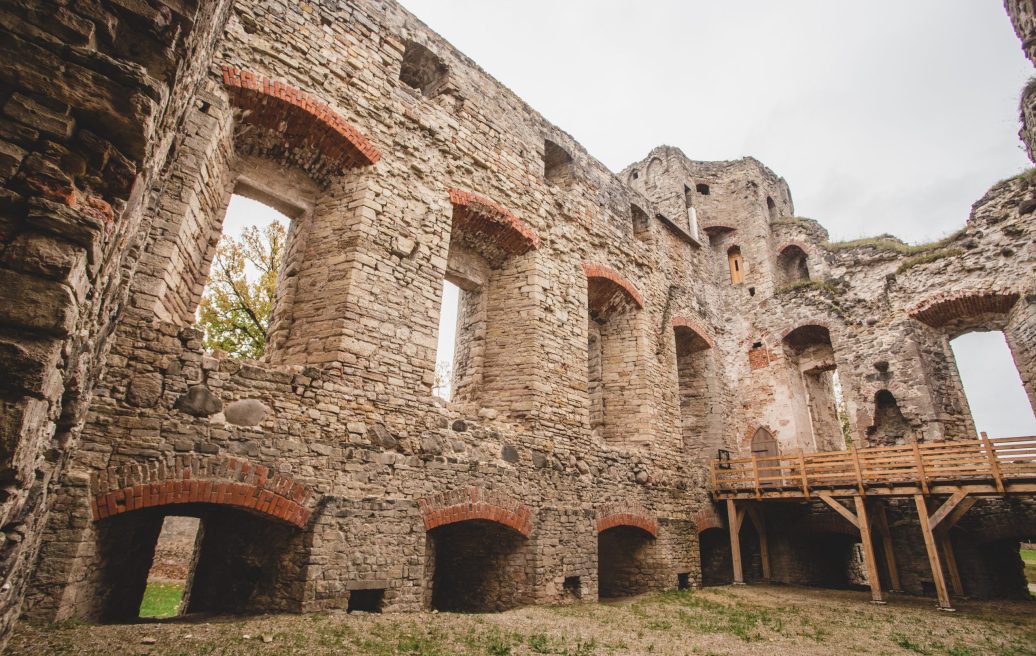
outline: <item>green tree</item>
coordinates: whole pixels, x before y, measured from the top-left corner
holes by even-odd
[[[239,239],[225,236],[221,239],[211,269],[210,279],[204,293],[199,310],[199,324],[204,332],[204,346],[210,350],[221,350],[236,358],[260,358],[265,351],[267,334],[286,235],[286,228],[281,222],[275,221],[262,228],[253,226],[246,229]]]

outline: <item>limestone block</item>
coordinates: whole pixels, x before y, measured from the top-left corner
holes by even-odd
[[[197,417],[204,417],[221,412],[223,408],[223,402],[202,383],[189,388],[188,392],[179,398],[173,406],[178,410]]]
[[[232,402],[226,406],[223,412],[226,422],[232,424],[244,426],[254,426],[259,425],[262,421],[270,412],[270,408],[260,401],[256,399],[244,399]]]
[[[22,328],[35,330],[58,336],[68,335],[74,326],[78,307],[70,288],[59,283],[11,271],[2,272],[4,284],[0,286],[0,307],[4,308],[0,322]]]

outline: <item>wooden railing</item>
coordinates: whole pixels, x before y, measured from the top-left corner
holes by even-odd
[[[1036,480],[1036,437],[999,438],[992,441],[984,435],[980,440],[954,441],[812,453],[743,458],[711,462],[712,494],[718,498],[809,497],[815,493],[844,494],[895,494],[916,493],[929,494],[932,488],[959,485],[981,486],[987,493],[1028,492]]]

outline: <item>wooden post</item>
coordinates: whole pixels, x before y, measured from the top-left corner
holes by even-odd
[[[991,472],[997,491],[1001,494],[1005,494],[1005,489],[1003,483],[999,461],[992,444],[988,437],[986,432],[980,432],[981,439],[987,455],[990,464]]]
[[[771,570],[768,549],[768,542],[766,528],[760,507],[750,506],[746,509],[750,517],[759,537],[761,563],[763,572],[763,578],[768,581],[771,580]]]
[[[743,585],[744,583],[739,536],[739,532],[741,521],[734,499],[727,499],[727,504],[728,524],[730,536],[733,577],[735,585]]]
[[[954,594],[958,596],[964,596],[964,589],[957,565],[951,539],[948,531],[937,531],[937,537],[944,557],[945,557],[951,585]]]
[[[873,546],[871,531],[866,508],[866,500],[861,496],[854,497],[864,554],[872,595],[872,602],[882,604],[886,603],[882,589]]]
[[[915,495],[914,498],[924,539],[938,598],[938,607],[942,610],[953,611],[945,581],[938,551],[930,526],[927,506],[923,495]]]
[[[891,535],[884,504],[877,508],[876,523],[881,536],[891,591],[902,591]]]
[[[915,458],[915,463],[923,495],[928,495],[929,491],[926,474],[918,443],[915,441],[913,444],[913,451]]]
[[[803,493],[806,499],[810,499],[810,494],[806,469],[806,465],[803,452],[800,448],[799,453],[800,476],[801,475]]]

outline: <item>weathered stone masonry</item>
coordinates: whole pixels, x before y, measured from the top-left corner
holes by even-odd
[[[920,256],[875,244],[831,245],[819,223],[795,217],[789,186],[757,161],[695,162],[667,145],[616,175],[399,6],[374,0],[298,3],[273,1],[71,3],[45,15],[30,3],[8,2],[0,10],[0,177],[1,352],[8,375],[2,388],[5,477],[3,631],[20,610],[41,619],[134,617],[162,521],[170,513],[202,518],[187,610],[225,611],[345,609],[351,596],[376,591],[382,610],[498,609],[689,585],[715,581],[723,560],[708,533],[724,530],[706,495],[707,463],[720,450],[839,448],[830,382],[837,371],[858,443],[965,438],[974,432],[948,340],[971,329],[1003,329],[1031,398],[1036,402],[1036,287],[1032,230],[1036,180],[1027,174],[999,184],[977,203],[963,232]],[[203,352],[193,321],[232,192],[276,206],[292,219],[264,361],[242,362]],[[463,289],[452,404],[432,398],[436,336],[443,279]],[[831,577],[810,569],[810,536],[822,534],[824,510],[797,507],[773,553],[789,581],[822,582]],[[1004,592],[978,559],[966,577],[978,595]],[[904,555],[918,551],[910,517],[890,508]],[[1032,504],[1004,508],[992,503],[974,522],[1033,516]],[[923,591],[923,553],[904,563],[904,588]],[[1026,45],[1034,12],[1007,2]],[[960,548],[983,543],[977,523]]]

